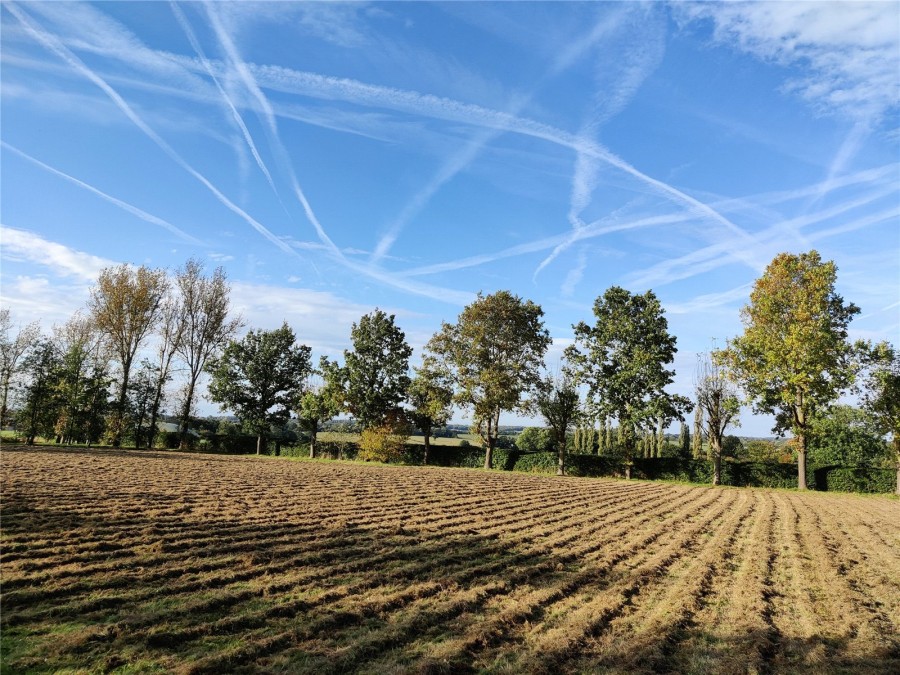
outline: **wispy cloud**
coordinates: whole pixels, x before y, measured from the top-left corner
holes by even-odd
[[[757,3],[684,3],[675,6],[687,19],[710,19],[713,23],[717,40],[760,58],[788,66],[802,63],[808,75],[788,80],[787,87],[821,109],[839,112],[857,120],[878,121],[899,104],[900,90],[897,73],[900,68],[900,33],[897,29],[900,13],[895,2],[761,2]]]
[[[4,141],[0,141],[0,145],[7,150],[45,170],[66,180],[98,196],[144,221],[161,227],[189,243],[202,246],[204,243],[181,229],[165,220],[144,211],[128,203],[118,199],[76,178],[46,164]]]
[[[587,253],[584,247],[579,252],[576,266],[569,271],[561,288],[561,294],[565,297],[571,297],[574,293],[575,289],[582,279],[587,265]]]
[[[723,292],[700,295],[687,302],[679,303],[666,303],[665,308],[668,314],[690,314],[694,315],[720,306],[733,303],[739,300],[747,300],[753,284],[747,283]]]
[[[114,262],[88,253],[75,250],[55,242],[50,241],[29,231],[0,225],[0,240],[3,244],[0,248],[0,257],[10,262],[26,262],[48,268],[58,276],[70,277],[78,281],[90,283],[95,282],[104,268],[112,266]]]

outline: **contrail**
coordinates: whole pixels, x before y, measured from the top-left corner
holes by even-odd
[[[124,210],[147,222],[164,228],[188,242],[200,246],[205,246],[205,243],[182,230],[173,224],[114,197],[74,177],[46,164],[4,141],[0,141],[1,146],[24,159],[80,187],[89,191]]]
[[[103,90],[128,118],[175,162],[199,181],[227,208],[244,220],[273,244],[286,253],[295,257],[300,257],[298,253],[264,226],[231,201],[206,178],[185,161],[174,149],[152,130],[129,105],[107,82],[88,67],[55,38],[39,28],[35,28],[25,13],[11,3],[7,3],[6,7],[20,22],[28,33],[50,50],[64,60]]]

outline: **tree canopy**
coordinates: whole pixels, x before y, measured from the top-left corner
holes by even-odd
[[[508,291],[499,291],[486,296],[479,293],[477,299],[462,310],[455,324],[443,323],[441,329],[431,338],[426,349],[451,376],[455,386],[454,402],[472,410],[474,425],[485,444],[485,468],[491,468],[492,455],[499,433],[499,417],[502,411],[524,411],[531,408],[531,401],[525,397],[540,384],[543,358],[552,340],[542,321],[543,312],[539,305],[516,296]]]
[[[269,331],[250,331],[241,341],[230,341],[219,358],[210,361],[208,369],[212,378],[209,387],[210,398],[221,404],[222,410],[232,410],[246,427],[257,434],[257,455],[263,440],[271,425],[285,423],[311,368],[309,347],[295,344],[294,331],[285,322],[280,329]]]
[[[837,399],[841,392],[853,383],[856,365],[853,357],[857,352],[848,340],[848,325],[860,308],[844,300],[835,290],[837,268],[832,261],[823,262],[817,251],[798,254],[783,253],[777,256],[754,285],[749,304],[741,310],[744,334],[729,341],[726,349],[716,352],[716,358],[727,367],[748,395],[756,412],[776,415],[775,432],[790,430],[797,439],[798,463],[798,487],[806,489],[806,447],[810,421],[816,410]]]
[[[674,359],[676,352],[676,338],[668,332],[668,326],[660,302],[652,291],[641,294],[633,294],[623,288],[613,286],[595,300],[593,311],[596,321],[592,327],[583,322],[574,325],[575,343],[566,349],[566,356],[578,381],[588,386],[588,406],[595,417],[609,416],[617,419],[623,436],[622,449],[627,463],[633,458],[636,430],[647,428],[659,418],[670,420],[682,417],[692,406],[686,397],[666,393],[665,388],[673,381],[674,371],[666,368]]]
[[[410,381],[408,373],[412,349],[406,342],[405,334],[395,325],[395,317],[377,308],[373,313],[362,316],[358,324],[354,323],[351,330],[352,351],[345,350],[344,376],[346,409],[356,418],[364,428],[382,425],[391,413],[399,409],[405,397]]]

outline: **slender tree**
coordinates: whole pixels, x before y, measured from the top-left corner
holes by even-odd
[[[581,414],[579,393],[570,374],[564,372],[555,378],[549,376],[545,378],[535,394],[536,407],[550,429],[557,455],[557,475],[565,475],[565,459],[567,434],[570,428],[580,420]]]
[[[678,443],[681,456],[686,458],[690,456],[691,444],[690,432],[685,421],[682,420],[680,424],[679,439]]]
[[[230,291],[224,270],[218,266],[210,277],[204,276],[202,262],[191,258],[175,274],[183,318],[182,338],[175,351],[184,361],[187,372],[187,380],[181,392],[181,407],[179,423],[180,446],[183,450],[188,445],[188,430],[191,414],[194,408],[197,384],[209,360],[215,357],[243,325],[241,317],[229,317]]]
[[[810,423],[815,410],[833,401],[853,383],[857,366],[855,359],[857,351],[848,339],[848,325],[860,308],[844,300],[835,290],[837,268],[833,262],[823,262],[815,250],[797,255],[784,253],[777,256],[754,285],[749,304],[742,311],[744,334],[730,341],[725,349],[715,353],[714,358],[726,366],[748,395],[756,412],[776,415],[775,432],[791,431],[795,437],[798,457],[798,488],[806,489],[806,449]]]
[[[58,399],[56,395],[60,365],[60,357],[55,344],[49,338],[39,338],[23,360],[23,370],[28,380],[24,389],[23,406],[19,428],[24,430],[27,445],[33,445],[38,435],[46,436],[53,433],[58,414]]]
[[[543,312],[539,306],[507,291],[499,291],[488,296],[478,295],[477,299],[463,310],[455,324],[443,323],[441,330],[432,337],[426,349],[450,373],[455,385],[454,402],[473,411],[473,427],[485,444],[485,468],[491,468],[493,452],[499,435],[499,418],[502,411],[529,411],[532,403],[525,397],[539,386],[543,359],[551,340],[542,320]]]
[[[138,350],[155,326],[168,283],[164,271],[143,266],[136,268],[123,264],[102,270],[90,297],[89,305],[95,325],[108,339],[121,368],[119,386],[111,423],[112,445],[118,448],[121,444],[129,380],[133,361]]]
[[[862,400],[864,407],[875,417],[882,432],[891,434],[893,453],[897,468],[896,485],[896,493],[900,495],[900,352],[887,342],[882,342],[869,351]]]
[[[186,317],[184,306],[176,293],[169,292],[164,300],[161,309],[157,332],[158,341],[155,356],[155,379],[152,399],[150,403],[149,415],[150,419],[147,434],[148,447],[154,447],[160,411],[165,397],[165,387],[172,377],[172,370],[175,357],[182,344],[185,331]]]
[[[704,413],[701,406],[696,406],[694,411],[693,432],[691,440],[691,450],[693,459],[700,459],[702,452],[702,448],[704,433]]]
[[[424,439],[424,464],[428,465],[430,452],[430,439],[433,429],[447,424],[450,419],[452,408],[453,391],[449,373],[439,368],[432,359],[426,359],[422,367],[415,369],[416,375],[411,382],[408,391],[408,398],[411,409],[409,413],[410,420],[422,432]]]
[[[713,470],[712,485],[721,485],[721,463],[725,430],[729,425],[738,426],[738,416],[740,408],[739,394],[733,382],[729,380],[723,368],[713,361],[709,354],[699,354],[694,385],[697,407],[702,410],[702,418],[704,425],[704,432],[709,442],[711,458],[713,462]]]
[[[405,398],[410,381],[408,374],[412,349],[407,343],[403,331],[396,326],[394,315],[389,315],[377,308],[373,313],[362,316],[358,324],[354,323],[351,330],[352,351],[345,349],[345,402],[347,410],[359,421],[363,428],[382,425],[390,413],[397,411]]]
[[[11,333],[13,329],[11,313],[8,309],[4,308],[0,310],[0,427],[6,426],[8,419],[8,413],[9,395],[17,377],[22,371],[24,358],[40,336],[40,329],[39,322],[34,322],[20,328],[14,337]]]
[[[210,374],[209,396],[225,410],[232,410],[245,426],[257,435],[257,454],[261,453],[263,442],[272,425],[283,424],[288,420],[292,405],[298,398],[302,384],[311,371],[309,346],[295,344],[294,331],[285,322],[281,328],[270,331],[250,331],[241,341],[230,341],[219,358],[211,359],[207,367]]]
[[[595,326],[589,326],[583,322],[574,326],[575,342],[565,352],[579,381],[588,385],[589,405],[593,414],[616,417],[623,435],[622,451],[625,459],[626,477],[630,478],[631,466],[635,451],[635,433],[642,433],[644,427],[660,416],[670,419],[679,418],[690,409],[690,402],[684,397],[666,393],[665,388],[673,381],[674,371],[665,368],[674,360],[676,339],[670,334],[660,303],[651,290],[638,296],[618,287],[612,287],[594,302]]]
[[[308,383],[299,399],[295,405],[295,411],[302,425],[308,432],[310,436],[310,458],[315,458],[317,449],[317,435],[320,424],[328,421],[335,417],[342,409],[343,393],[343,386],[340,373],[341,368],[323,356],[320,361],[317,373],[322,378],[321,382]]]

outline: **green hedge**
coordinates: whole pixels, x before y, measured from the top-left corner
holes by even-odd
[[[889,493],[894,492],[896,485],[896,471],[892,469],[884,469],[868,467],[856,467],[826,466],[813,469],[814,480],[811,484],[818,490],[869,493]]]

